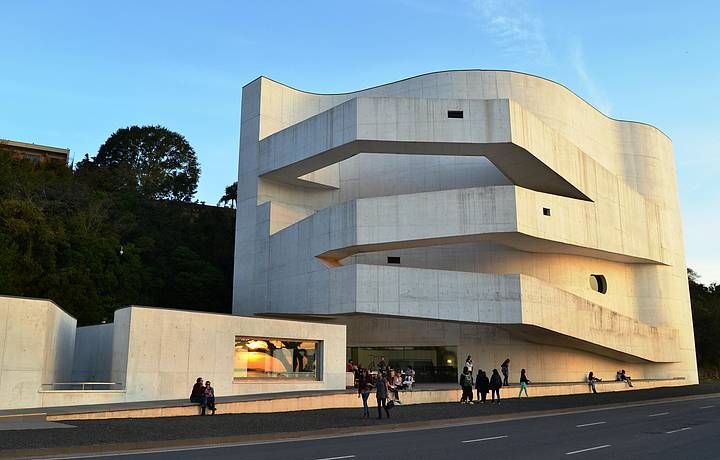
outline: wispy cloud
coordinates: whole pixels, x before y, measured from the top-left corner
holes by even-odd
[[[505,55],[543,62],[550,60],[550,54],[545,35],[543,21],[538,17],[532,14],[524,2],[508,0],[472,0],[471,4],[474,12],[478,15],[491,38]]]
[[[610,101],[606,96],[599,88],[589,74],[585,65],[582,43],[578,40],[573,40],[571,46],[570,53],[571,63],[580,80],[583,85],[590,103],[592,104],[605,114],[610,116],[612,111],[612,105]]]

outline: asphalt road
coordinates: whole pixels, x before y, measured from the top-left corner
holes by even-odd
[[[671,459],[720,459],[720,396],[684,401],[665,401],[637,406],[591,409],[573,413],[551,413],[538,416],[519,416],[512,420],[469,424],[460,426],[416,429],[395,429],[391,431],[292,441],[270,442],[222,447],[182,448],[124,455],[116,453],[111,455],[114,460],[244,459],[340,460],[345,459],[434,459],[457,458],[508,459],[585,458]],[[85,456],[81,458],[109,458],[100,456]]]

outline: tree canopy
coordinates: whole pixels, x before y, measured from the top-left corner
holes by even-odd
[[[693,319],[697,359],[700,376],[706,378],[720,379],[720,286],[716,284],[704,285],[698,281],[699,277],[692,269],[688,269],[688,277]]]
[[[178,201],[191,201],[196,192],[200,171],[195,151],[182,135],[160,126],[134,126],[120,129],[113,133],[100,148],[97,155],[92,162],[93,166],[109,170],[112,174],[111,181],[118,189],[127,188],[133,189],[145,197],[153,199],[166,199]],[[79,164],[80,168],[92,166],[88,159]]]
[[[134,304],[230,313],[233,268],[234,210],[178,201],[152,199],[133,187],[119,188],[112,180],[116,172],[89,164],[74,171],[66,166],[13,159],[6,155],[0,155],[0,294],[47,298],[54,300],[83,324],[112,321],[114,308]]]

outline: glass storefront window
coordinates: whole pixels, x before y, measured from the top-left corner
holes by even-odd
[[[456,382],[458,373],[457,352],[457,347],[427,346],[404,346],[402,347],[349,347],[347,357],[358,365],[372,371],[376,369],[380,358],[384,357],[387,365],[392,368],[405,370],[411,365],[416,373],[415,382],[429,383],[434,382]]]
[[[234,380],[253,379],[291,379],[320,380],[320,372],[319,368],[321,341],[304,341],[293,339],[247,337],[235,336],[234,365]]]

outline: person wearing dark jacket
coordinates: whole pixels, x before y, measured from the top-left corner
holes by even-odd
[[[509,368],[510,358],[507,358],[501,365],[501,369],[503,376],[502,386],[509,386]]]
[[[368,399],[370,394],[373,387],[372,381],[368,371],[363,369],[359,371],[358,388],[358,397],[362,398],[363,406],[363,418],[369,418],[370,414],[369,413]]]
[[[376,389],[376,395],[378,411],[378,419],[382,419],[382,413],[381,408],[385,411],[387,418],[390,418],[390,414],[389,410],[387,406],[387,399],[389,391],[389,385],[383,373],[379,372],[376,378],[373,383],[373,385]]]
[[[205,389],[203,382],[203,379],[199,377],[193,387],[191,392],[190,399],[191,402],[201,404]]]
[[[496,402],[495,397],[497,394],[497,404],[501,403],[500,402],[500,389],[503,383],[499,373],[498,373],[497,369],[493,369],[492,375],[489,382],[489,389],[491,390],[492,402]]]
[[[483,405],[486,401],[486,397],[489,390],[489,380],[485,372],[481,369],[479,369],[476,379],[476,384],[477,398]]]
[[[460,377],[459,382],[462,390],[462,394],[460,402],[465,403],[472,404],[473,394],[472,395],[473,380],[472,375],[467,367],[463,367],[463,372]]]

